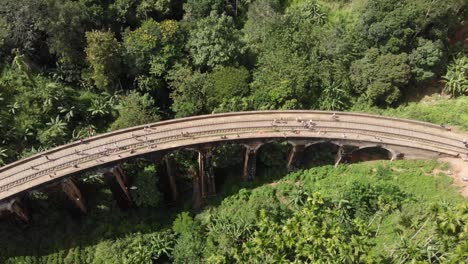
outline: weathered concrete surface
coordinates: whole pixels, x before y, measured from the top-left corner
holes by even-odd
[[[9,200],[19,194],[83,171],[105,167],[112,167],[124,160],[143,155],[151,155],[158,152],[165,153],[182,148],[197,148],[209,145],[213,146],[227,142],[248,145],[255,143],[275,140],[288,141],[305,146],[326,141],[342,146],[353,146],[359,148],[378,146],[389,150],[393,155],[408,159],[420,158],[461,157],[467,156],[468,150],[462,141],[465,136],[448,131],[436,125],[422,122],[365,114],[332,112],[314,111],[258,111],[199,116],[161,122],[112,132],[62,146],[7,165],[0,169],[0,202]]]

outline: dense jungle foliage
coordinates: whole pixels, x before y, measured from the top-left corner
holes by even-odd
[[[463,42],[466,31],[467,3],[461,0],[184,0],[3,0],[0,9],[0,163],[10,162],[41,150],[95,134],[162,119],[216,112],[271,109],[316,109],[341,110],[395,107],[441,89],[454,97],[468,94],[466,46]]]
[[[245,110],[310,109],[365,112],[402,117],[455,126],[468,131],[468,61],[466,41],[467,1],[461,0],[0,0],[0,165],[4,164],[65,143],[109,131],[160,120],[203,114]],[[241,146],[218,147],[213,155],[218,195],[208,199],[202,212],[191,211],[192,178],[197,169],[195,152],[179,151],[169,157],[175,168],[181,197],[177,203],[170,203],[164,180],[164,166],[141,158],[124,164],[123,169],[130,179],[135,206],[126,212],[119,207],[102,175],[90,173],[77,179],[90,212],[82,217],[70,207],[60,190],[51,188],[31,193],[28,198],[33,224],[23,227],[14,219],[0,219],[0,263],[285,263],[461,263],[468,258],[468,204],[451,185],[447,166],[432,161],[416,162],[383,162],[334,167],[325,165],[334,159],[329,146],[311,151],[304,167],[315,167],[288,174],[285,167],[288,145],[267,143],[258,154],[259,180],[255,182],[240,182],[243,154]]]
[[[468,202],[455,191],[446,165],[431,161],[408,161],[382,162],[317,167],[292,173],[278,181],[272,176],[274,168],[265,172],[258,182],[240,182],[232,177],[220,192],[219,197],[211,200],[204,210],[195,215],[182,208],[156,209],[149,207],[141,207],[125,212],[119,210],[107,187],[101,183],[86,183],[92,198],[90,212],[78,221],[63,213],[63,205],[54,202],[43,193],[35,198],[35,224],[22,233],[18,227],[0,228],[1,240],[0,260],[4,263],[163,263],[169,261],[176,263],[398,263],[462,263],[468,256]]]

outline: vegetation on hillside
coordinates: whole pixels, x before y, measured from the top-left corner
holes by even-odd
[[[466,29],[467,3],[462,0],[59,0],[2,0],[0,9],[0,166],[55,146],[101,133],[155,121],[201,114],[248,110],[307,109],[358,111],[416,119],[468,129],[468,52],[459,33]],[[101,175],[83,175],[78,180],[90,212],[80,219],[66,203],[62,192],[53,187],[27,194],[34,224],[23,230],[11,218],[3,219],[0,228],[0,263],[7,263],[200,263],[280,263],[435,262],[458,263],[468,258],[467,203],[452,190],[448,176],[431,174],[437,164],[433,162],[394,162],[333,167],[325,166],[286,175],[287,145],[267,144],[257,155],[263,182],[239,183],[235,180],[242,165],[242,147],[224,146],[217,149],[214,158],[220,192],[203,211],[196,214],[190,210],[189,197],[197,163],[193,152],[181,151],[171,154],[181,198],[178,204],[169,204],[164,188],[163,167],[144,160],[134,160],[122,165],[131,180],[135,208],[123,212],[117,205],[111,191]],[[441,91],[452,98],[408,103],[435,90]],[[319,148],[317,166],[334,157]]]
[[[2,250],[0,256],[1,263],[145,263],[170,261],[177,263],[286,263],[294,262],[359,263],[367,262],[401,263],[461,263],[467,256],[468,203],[455,191],[451,178],[435,170],[447,170],[447,166],[431,161],[399,161],[342,165],[335,169],[331,166],[318,167],[292,173],[273,183],[266,173],[257,183],[243,183],[233,179],[220,193],[227,195],[222,201],[211,200],[202,212],[196,214],[170,209],[149,209],[152,204],[148,203],[141,207],[125,212],[119,210],[108,189],[98,182],[88,183],[88,189],[93,189],[93,209],[80,220],[68,218],[63,219],[62,206],[43,196],[36,197],[34,203],[41,208],[36,210],[36,223],[25,232],[2,225],[0,229]]]
[[[35,152],[94,134],[157,120],[215,112],[267,109],[313,109],[346,110],[357,107],[362,109],[395,107],[414,94],[424,94],[427,87],[439,86],[453,96],[467,95],[467,63],[466,50],[456,33],[463,29],[467,9],[466,2],[461,0],[355,0],[351,1],[335,0],[200,0],[123,0],[109,1],[87,0],[3,0],[0,11],[0,132],[3,136],[0,143],[1,163],[10,162]],[[418,118],[427,119],[422,113]]]
[[[375,107],[359,106],[354,106],[351,110],[353,111],[370,113],[419,120],[437,124],[452,125],[462,130],[468,131],[468,97],[464,96],[454,99],[449,99],[436,95],[425,99],[420,102],[414,102],[406,104],[403,104],[396,108],[391,108],[383,109]]]

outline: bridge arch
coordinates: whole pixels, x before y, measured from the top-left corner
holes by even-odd
[[[288,164],[288,159],[290,154],[293,149],[294,145],[291,141],[281,140],[267,140],[258,148],[257,153],[258,158],[256,163],[257,167],[264,168],[262,167],[269,168],[274,167],[279,170],[287,168]]]
[[[468,150],[462,140],[467,135],[460,135],[430,123],[366,114],[319,111],[255,111],[249,112],[230,113],[200,116],[166,121],[129,128],[100,135],[58,147],[7,165],[0,168],[0,203],[25,192],[84,171],[110,168],[126,160],[142,156],[162,156],[176,149],[205,147],[234,142],[247,146],[246,156],[250,156],[259,148],[259,144],[269,140],[282,140],[296,143],[302,140],[313,142],[312,145],[321,140],[333,142],[341,147],[352,146],[358,148],[374,144],[380,144],[406,158],[436,158],[441,156],[468,157]]]
[[[351,162],[355,162],[371,160],[394,160],[398,158],[399,157],[397,152],[383,145],[376,144],[372,144],[370,145],[362,146],[356,149],[350,153],[350,160]]]
[[[302,162],[304,167],[307,168],[313,167],[319,165],[331,165],[335,164],[337,155],[340,149],[344,147],[344,143],[331,140],[318,140],[305,145],[304,153]]]

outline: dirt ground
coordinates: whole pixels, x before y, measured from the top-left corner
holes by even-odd
[[[468,197],[468,181],[463,181],[464,178],[468,180],[468,161],[463,161],[462,159],[458,158],[441,158],[440,161],[448,163],[451,167],[449,175],[450,176],[454,178],[454,184],[459,187],[461,187],[460,192],[464,197]]]

